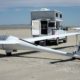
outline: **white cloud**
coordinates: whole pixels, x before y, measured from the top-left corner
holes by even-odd
[[[41,6],[39,7],[52,6],[77,6],[78,5],[79,7],[80,3],[80,0],[0,0],[0,8],[14,7],[34,7]]]

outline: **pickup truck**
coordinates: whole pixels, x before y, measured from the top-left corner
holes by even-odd
[[[60,41],[63,41],[65,44],[67,41],[67,36],[63,37],[61,37],[49,39],[40,41],[36,41],[35,44],[38,44],[43,46],[50,45],[54,45],[52,44],[58,45]],[[62,30],[54,30],[53,34],[54,33],[53,35],[58,35],[68,33],[66,31]],[[49,35],[51,35],[50,33]]]
[[[65,43],[67,42],[67,36],[63,37],[62,37],[51,39],[56,42],[55,43],[57,46],[61,40],[62,41]],[[54,34],[54,35],[58,35],[68,33],[66,31],[62,30],[56,30]]]

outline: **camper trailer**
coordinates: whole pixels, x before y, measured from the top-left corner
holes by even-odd
[[[34,11],[31,13],[31,17],[32,31],[32,36],[34,37],[43,36],[50,35],[54,35],[63,34],[67,32],[61,29],[62,21],[63,21],[62,18],[62,12],[55,10],[53,11]],[[53,39],[42,41],[34,42],[37,44],[41,44],[46,45],[46,43],[53,42],[55,42],[55,44],[58,44],[62,39],[64,43],[65,41],[66,43],[67,39],[66,37],[60,37],[62,38]]]

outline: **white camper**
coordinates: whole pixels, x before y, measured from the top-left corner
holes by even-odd
[[[58,11],[54,10],[56,11],[34,11],[31,13],[31,17],[32,21],[31,20],[32,26],[32,36],[35,37],[43,36],[50,35],[57,35],[66,33],[66,31],[62,30],[61,29],[61,24],[63,20],[62,19],[62,12]],[[67,38],[65,37],[60,37],[62,38],[51,39],[47,40],[49,44],[49,41],[54,42],[55,40],[55,44],[58,44],[60,40],[63,40],[63,42],[66,42]],[[38,43],[42,44],[43,44],[43,43],[43,41],[45,45],[46,43],[45,44],[46,40],[42,41],[42,42],[40,41],[39,43],[39,41],[35,43],[40,44]]]

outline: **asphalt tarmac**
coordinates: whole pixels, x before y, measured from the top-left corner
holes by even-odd
[[[20,49],[18,52],[14,52],[12,56],[10,57],[5,56],[5,52],[2,50],[0,50],[0,80],[80,80],[80,60],[75,59],[75,60],[70,58],[70,57],[63,56],[50,53],[42,52],[32,51],[28,50],[22,51],[24,50],[20,51]],[[77,43],[78,45],[79,41],[79,39],[78,42],[76,43],[76,36],[72,36],[74,37],[68,37],[68,41],[67,43],[59,44],[59,46],[49,46],[49,47],[58,49],[59,50],[70,52],[72,52],[76,50],[77,49],[76,45]],[[0,34],[2,34],[13,35],[21,38],[30,37],[31,35],[30,29],[8,29],[6,30],[0,30]],[[77,38],[80,39],[79,37]]]

